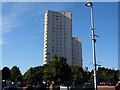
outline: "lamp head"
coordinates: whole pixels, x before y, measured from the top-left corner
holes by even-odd
[[[90,2],[86,3],[85,5],[89,7],[90,6],[92,6],[92,3]]]

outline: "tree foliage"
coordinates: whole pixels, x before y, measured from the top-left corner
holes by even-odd
[[[55,56],[56,57],[53,57],[51,61],[50,61],[46,64],[42,66],[33,67],[28,70],[22,77],[22,75],[19,69],[19,67],[15,66],[14,65],[10,71],[8,67],[4,67],[2,70],[2,79],[6,80],[10,80],[17,83],[18,82],[23,82],[25,84],[30,84],[35,85],[44,83],[43,82],[43,81],[51,83],[53,80],[57,85],[61,84],[78,85],[82,84],[89,83],[93,84],[93,70],[91,71],[88,70],[88,66],[84,71],[82,67],[75,65],[72,66],[68,65],[67,60],[67,59],[63,57],[59,57]],[[104,67],[99,67],[97,71],[97,83],[103,83],[108,84],[110,83],[114,85],[119,81],[120,81],[120,70],[108,69]]]
[[[120,72],[119,71],[108,69],[103,67],[103,68],[100,67],[99,69],[98,67],[97,76],[98,83],[102,83],[103,82],[107,84],[111,83],[112,84],[114,85],[115,84],[118,82],[118,75],[117,77],[118,73],[116,72]]]
[[[14,65],[10,71],[11,73],[11,81],[18,83],[16,82],[22,82],[22,75],[19,69],[19,67],[15,66]]]
[[[32,84],[36,85],[42,83],[43,79],[42,80],[43,74],[43,67],[42,66],[38,66],[38,67],[31,68],[25,73],[23,77],[24,81],[25,82],[27,82],[24,84]]]
[[[11,75],[10,70],[8,67],[4,67],[2,70],[2,79],[5,80],[9,80]]]
[[[84,77],[83,79],[84,75],[83,77],[84,73],[84,72],[82,68],[82,67],[75,65],[73,66],[71,66],[71,70],[72,74],[71,75],[72,83],[76,85],[78,84],[79,85],[84,83]]]
[[[52,81],[53,81],[60,84],[65,83],[67,83],[67,80],[71,77],[69,77],[71,73],[71,70],[68,64],[67,63],[67,59],[63,57],[56,57],[58,56],[53,57],[53,58],[50,62],[49,61],[47,65],[44,65],[44,72],[43,70],[44,76],[43,77],[46,82],[47,80],[51,82]]]
[[[118,80],[120,81],[120,69],[117,73]]]

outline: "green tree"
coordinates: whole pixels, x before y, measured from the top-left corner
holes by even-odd
[[[22,75],[19,69],[19,67],[15,66],[14,65],[10,71],[11,73],[11,81],[18,83],[16,82],[22,82]]]
[[[25,83],[26,84],[32,84],[33,80],[33,74],[36,72],[33,72],[33,68],[30,68],[23,76],[23,80]]]
[[[24,84],[32,84],[36,85],[42,83],[43,79],[42,80],[43,74],[43,66],[37,66],[39,67],[30,68],[23,76],[24,82],[27,82]]]
[[[109,73],[109,70],[104,68],[98,68],[97,75],[97,79],[99,83],[101,82],[110,83],[111,77],[111,73]]]
[[[47,63],[49,64],[44,65],[44,73],[43,71],[44,75],[43,77],[45,81],[50,81],[48,82],[54,81],[56,85],[57,84],[68,83],[69,77],[70,79],[71,70],[68,64],[67,63],[67,59],[63,57],[58,57],[57,56],[53,57],[53,59],[49,62]]]
[[[83,79],[84,75],[83,77],[84,73],[84,72],[82,68],[82,67],[76,65],[72,66],[71,67],[72,75],[71,73],[72,77],[71,76],[73,84],[78,85],[85,83],[84,82],[84,77]]]
[[[120,70],[118,70],[117,75],[119,82],[120,80]]]
[[[2,70],[2,79],[6,81],[7,80],[9,80],[11,75],[10,70],[8,67],[4,67]]]
[[[111,77],[110,78],[110,83],[114,85],[116,85],[116,84],[118,80],[117,75],[117,71],[114,69],[108,69],[108,72]]]
[[[84,78],[85,84],[86,82],[89,83],[93,83],[93,71],[89,72],[85,72]]]
[[[93,77],[92,78],[93,74],[92,76],[93,73],[88,70],[88,66],[87,68],[86,66],[83,74],[84,77],[83,78],[84,83],[92,83]]]

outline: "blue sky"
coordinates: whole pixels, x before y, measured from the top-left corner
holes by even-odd
[[[74,37],[81,37],[82,39],[83,62],[83,67],[89,67],[90,71],[93,67],[92,60],[92,46],[91,40],[89,34],[91,34],[90,26],[91,28],[90,19],[90,8],[85,6],[85,2],[59,2],[57,3],[49,2],[43,3],[45,2],[35,2],[37,3],[29,2],[15,2],[17,3],[9,2],[10,3],[6,2],[2,3],[2,44],[1,42],[2,50],[2,67],[8,66],[7,67],[11,68],[15,65],[19,67],[22,72],[23,73],[27,71],[30,67],[34,67],[36,66],[43,65],[43,33],[44,15],[46,10],[61,11],[71,11],[73,14],[72,21],[72,32]],[[118,15],[118,3],[116,2],[94,2],[94,10],[95,24],[96,30],[95,28],[95,33],[101,37],[97,38],[96,49],[97,62],[103,66],[104,67],[117,69],[118,67]]]

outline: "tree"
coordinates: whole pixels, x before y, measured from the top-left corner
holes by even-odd
[[[88,69],[88,67],[85,67],[83,75],[84,76],[83,79],[84,83],[92,83],[93,79],[93,74],[91,70],[91,73]]]
[[[111,78],[111,73],[109,73],[109,70],[105,68],[98,68],[97,76],[98,78],[97,77],[99,83],[100,82],[105,82],[107,84],[111,82],[112,81],[110,81],[112,77]]]
[[[33,72],[33,68],[31,68],[23,75],[23,79],[26,85],[27,84],[32,84],[33,80],[33,74],[36,72]]]
[[[84,83],[83,76],[84,78],[83,74],[84,74],[82,67],[81,67],[77,65],[73,65],[75,66],[71,66],[71,70],[72,74],[71,73],[72,77],[71,76],[72,80],[72,83],[76,85],[83,84]]]
[[[8,67],[4,67],[2,70],[2,79],[6,81],[7,80],[9,80],[11,75],[10,70]]]
[[[111,77],[110,78],[110,83],[114,85],[116,85],[118,80],[117,73],[118,72],[114,69],[108,69],[108,72]]]
[[[120,70],[118,70],[117,75],[119,82],[120,80]]]
[[[11,81],[18,83],[16,82],[22,82],[22,75],[19,69],[19,67],[15,66],[14,65],[10,71],[11,73]]]
[[[30,68],[23,76],[24,82],[27,82],[24,84],[32,84],[36,85],[42,83],[43,79],[42,80],[43,74],[43,66],[37,66],[39,67]]]
[[[44,73],[43,71],[44,75],[43,77],[45,81],[47,81],[52,82],[53,80],[56,84],[60,83],[58,84],[67,83],[68,79],[69,80],[71,72],[71,70],[68,64],[67,63],[67,59],[63,57],[58,57],[57,56],[53,57],[53,59],[49,62],[47,63],[49,64],[44,65]]]

